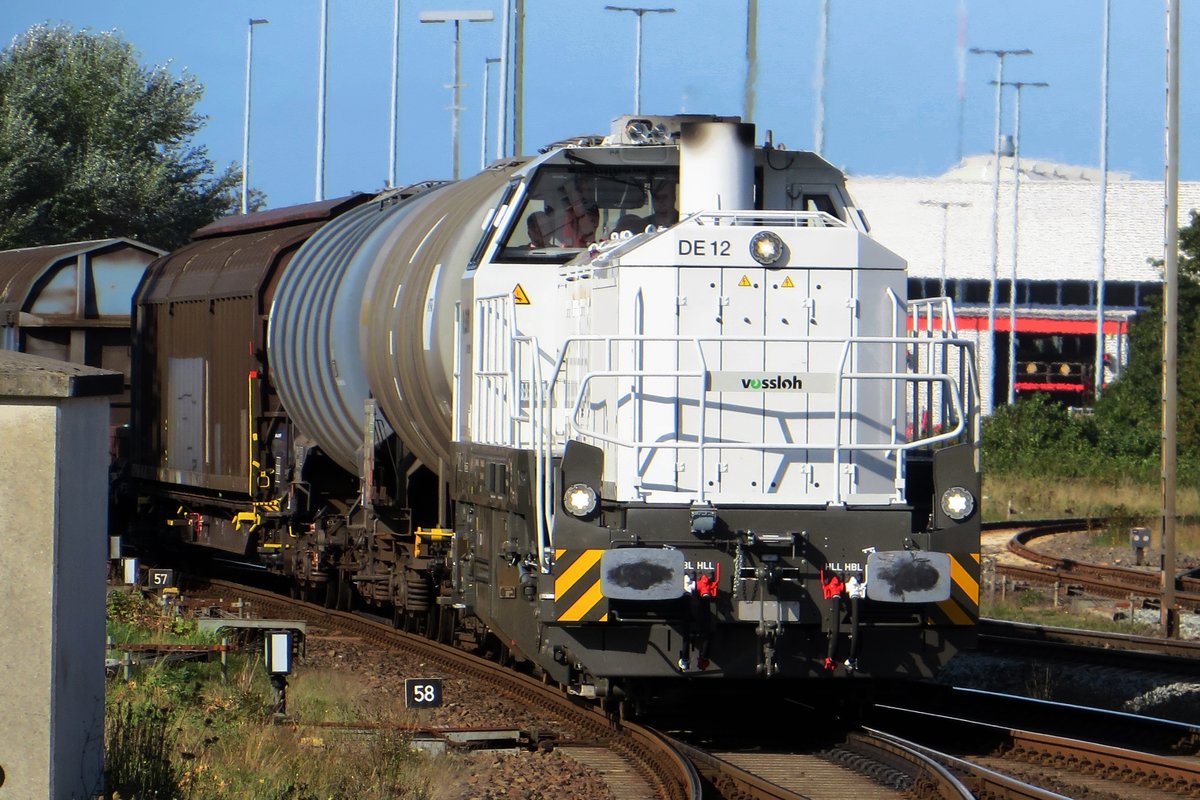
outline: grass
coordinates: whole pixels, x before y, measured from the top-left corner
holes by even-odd
[[[984,475],[982,512],[984,521],[995,521],[1073,517],[1098,518],[1116,515],[1153,519],[1161,514],[1161,495],[1159,486],[1131,483],[1105,483],[1080,479],[1064,479],[1053,481],[1027,479],[1008,475]],[[1200,516],[1200,489],[1182,486],[1177,488],[1177,512],[1184,516]]]
[[[1129,548],[1129,528],[1146,527],[1151,528],[1154,546],[1160,541],[1161,497],[1159,487],[1133,483],[1114,484],[1080,479],[1065,479],[1052,482],[1005,475],[984,475],[983,521],[1026,520],[1071,517],[1097,520],[1091,543],[1100,548]],[[1156,636],[1159,630],[1152,626],[1131,624],[1128,620],[1114,621],[1105,615],[1087,611],[1085,606],[1068,602],[1056,608],[1048,594],[1035,590],[1028,590],[1002,600],[997,597],[989,598],[986,589],[981,594],[981,615],[988,617],[1048,626],[1075,627],[1091,630]],[[1200,552],[1200,491],[1193,487],[1178,487],[1177,512],[1181,518],[1176,528],[1176,547],[1179,554]]]
[[[1115,485],[1079,479],[1068,479],[1052,482],[1003,475],[984,477],[982,517],[985,522],[1013,521],[1073,517],[1096,520],[1094,544],[1101,547],[1129,547],[1129,528],[1149,527],[1157,545],[1161,528],[1161,500],[1158,487],[1129,483]],[[1176,546],[1179,553],[1200,552],[1200,490],[1195,487],[1178,487],[1176,508],[1179,519],[1176,528]]]
[[[1088,610],[1086,605],[1068,602],[1056,608],[1048,596],[1036,590],[1025,590],[1016,597],[990,601],[986,597],[981,599],[981,614],[985,617],[1048,627],[1075,628],[1100,632],[1155,636],[1159,633],[1156,627],[1123,619],[1115,620],[1110,616]]]
[[[189,800],[329,800],[334,798],[437,800],[445,796],[454,774],[451,761],[430,758],[410,747],[408,736],[387,726],[411,720],[401,698],[381,703],[360,680],[340,672],[301,668],[288,679],[288,724],[271,724],[272,690],[257,653],[232,658],[229,681],[224,683],[218,663],[153,664],[139,667],[130,681],[110,677],[106,693],[106,766],[113,798],[185,798]],[[110,602],[110,633],[118,642],[163,641],[169,629],[186,627],[160,621],[157,607],[135,594]],[[316,722],[380,724],[384,729],[367,733],[315,727]],[[187,638],[187,631],[169,633],[170,638]]]

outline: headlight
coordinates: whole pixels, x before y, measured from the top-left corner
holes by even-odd
[[[752,237],[750,244],[750,254],[756,262],[764,266],[769,266],[775,263],[783,256],[784,244],[781,238],[773,232],[767,231],[761,231]]]
[[[952,487],[944,492],[941,499],[941,508],[944,514],[955,521],[962,521],[971,515],[975,506],[975,500],[972,494],[966,489],[962,487]]]
[[[577,517],[586,517],[595,510],[597,503],[597,495],[594,489],[584,483],[576,483],[566,489],[563,496],[563,505],[568,512]]]

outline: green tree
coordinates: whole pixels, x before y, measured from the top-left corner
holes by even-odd
[[[1161,294],[1156,294],[1131,328],[1129,358],[1121,377],[1106,393],[1096,407],[1096,416],[1102,444],[1109,453],[1139,460],[1149,467],[1156,467],[1160,458],[1162,370],[1162,331],[1163,309]],[[1177,302],[1177,332],[1178,407],[1177,436],[1181,468],[1200,465],[1200,214],[1193,210],[1190,224],[1180,230],[1179,290]]]
[[[131,237],[167,249],[180,245],[191,231],[237,208],[235,190],[241,174],[232,165],[217,175],[204,147],[191,143],[206,119],[194,111],[204,89],[194,76],[173,77],[165,67],[144,68],[132,46],[113,33],[74,32],[69,26],[31,28],[0,54],[0,249],[117,236]]]
[[[1109,387],[1095,407],[1093,417],[1071,417],[1064,409],[1039,397],[1024,400],[1011,407],[1000,407],[983,424],[984,469],[994,472],[1034,475],[1085,475],[1103,480],[1129,480],[1153,482],[1160,472],[1163,296],[1156,292],[1129,331],[1129,357],[1119,380]],[[1200,480],[1200,213],[1192,211],[1190,224],[1180,230],[1179,291],[1177,301],[1178,338],[1177,343],[1178,394],[1177,441],[1180,477],[1185,481]]]

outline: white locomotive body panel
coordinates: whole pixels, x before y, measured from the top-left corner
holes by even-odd
[[[863,233],[844,227],[743,228],[703,225],[703,213],[641,243],[632,242],[611,258],[598,257],[587,272],[568,267],[561,306],[574,306],[580,333],[610,338],[612,343],[576,347],[588,356],[569,360],[568,384],[590,381],[578,423],[581,435],[590,430],[605,447],[606,480],[618,499],[652,502],[770,503],[791,505],[884,504],[897,501],[897,450],[844,449],[896,443],[903,434],[904,400],[900,379],[847,377],[856,374],[896,375],[904,372],[904,347],[865,339],[904,337],[905,318],[898,305],[904,291],[903,262],[882,250],[873,265],[859,251],[874,252]],[[748,256],[751,233],[769,229],[783,240],[791,261],[780,269],[765,269]],[[674,258],[669,255],[696,251],[698,241],[726,255]]]

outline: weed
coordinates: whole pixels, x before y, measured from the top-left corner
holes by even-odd
[[[124,797],[151,798],[170,798],[176,796],[177,776],[171,757],[178,733],[166,709],[140,703],[124,702],[106,711],[105,771],[110,788]]]

